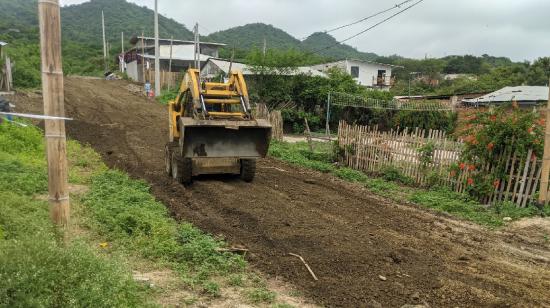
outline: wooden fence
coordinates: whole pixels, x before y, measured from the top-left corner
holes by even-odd
[[[272,139],[278,141],[283,141],[283,122],[282,115],[280,110],[274,110],[270,112],[265,104],[260,103],[255,106],[254,111],[254,117],[260,119],[268,119],[272,126]]]
[[[160,71],[160,79],[161,89],[178,89],[183,76],[180,72],[176,72]],[[153,89],[154,89],[155,77],[155,70],[147,70],[146,73],[146,80],[150,81]]]
[[[436,130],[409,129],[381,132],[375,127],[349,125],[344,121],[340,121],[338,132],[338,143],[341,154],[341,162],[351,168],[369,173],[378,173],[386,171],[388,167],[396,168],[404,175],[410,178],[418,185],[437,184],[446,186],[457,192],[466,192],[473,183],[469,183],[469,179],[481,172],[491,174],[498,168],[505,171],[506,176],[495,181],[495,190],[485,196],[480,196],[480,201],[489,204],[504,201],[514,202],[518,207],[525,207],[535,194],[540,180],[541,168],[541,160],[533,156],[531,149],[526,157],[519,157],[509,148],[490,164],[471,170],[464,168],[455,175],[451,173],[451,166],[460,164],[459,160],[463,148],[463,144],[446,137],[445,132]]]

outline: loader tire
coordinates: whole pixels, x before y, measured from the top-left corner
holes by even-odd
[[[240,175],[242,180],[246,182],[252,182],[255,176],[256,170],[256,160],[254,159],[242,159],[241,162],[241,173]]]
[[[177,181],[181,183],[186,185],[192,183],[192,160],[189,158],[182,158],[178,152],[173,150],[171,162],[172,166],[171,171],[172,169],[172,177]]]

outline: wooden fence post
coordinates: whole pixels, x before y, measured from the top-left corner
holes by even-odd
[[[61,51],[61,25],[59,0],[38,0],[41,49],[42,86],[43,90],[44,110],[46,116],[64,117],[64,93]],[[50,212],[52,221],[59,226],[68,227],[70,212],[68,182],[68,170],[66,156],[66,140],[64,120],[56,119],[45,120],[45,133],[47,149]]]
[[[550,170],[550,109],[550,93],[549,98],[547,105],[546,112],[545,134],[544,147],[544,151],[542,163],[542,168],[540,185],[539,200],[539,204],[548,204],[548,200],[547,196],[548,192],[548,186]]]

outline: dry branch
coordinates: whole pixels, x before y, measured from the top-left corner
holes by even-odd
[[[314,279],[314,280],[318,281],[318,279],[315,274],[310,267],[305,261],[303,257],[297,254],[291,253],[288,254],[290,255],[299,258],[305,266],[311,275]]]

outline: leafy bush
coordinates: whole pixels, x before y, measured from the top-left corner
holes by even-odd
[[[495,165],[492,172],[478,172],[466,181],[472,196],[481,197],[491,193],[501,180],[507,177],[505,162],[499,163],[501,155],[506,155],[507,151],[514,150],[517,156],[522,159],[526,157],[529,149],[533,149],[533,157],[542,157],[543,151],[543,138],[545,123],[545,119],[541,118],[540,114],[522,110],[515,105],[507,105],[477,113],[469,118],[467,128],[463,133],[466,146],[461,156],[462,163],[454,165],[452,173],[458,176],[459,170],[467,168],[473,171],[489,164]]]

